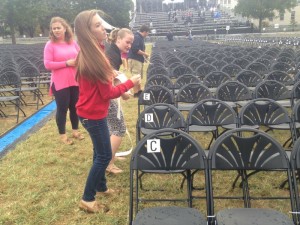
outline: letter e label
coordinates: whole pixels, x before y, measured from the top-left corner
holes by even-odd
[[[144,96],[144,100],[150,100],[150,93],[144,93],[144,94],[143,98]]]

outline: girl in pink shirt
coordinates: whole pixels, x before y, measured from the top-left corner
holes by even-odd
[[[52,17],[50,24],[50,39],[46,44],[44,50],[44,62],[46,69],[51,70],[51,84],[50,93],[54,95],[57,106],[56,121],[62,142],[66,144],[73,144],[73,141],[69,139],[66,133],[66,119],[68,108],[70,112],[70,117],[73,133],[73,137],[80,140],[84,138],[82,134],[79,133],[78,128],[79,120],[77,115],[75,106],[78,100],[79,91],[78,84],[75,79],[76,70],[75,65],[75,60],[78,54],[79,48],[75,41],[73,41],[73,33],[70,27],[65,20],[59,17]]]

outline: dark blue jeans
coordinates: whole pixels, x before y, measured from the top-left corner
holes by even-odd
[[[112,157],[110,138],[109,131],[106,118],[99,120],[91,120],[79,117],[79,119],[84,127],[88,132],[91,138],[93,145],[93,164],[91,168],[87,180],[82,200],[87,201],[94,201],[95,199],[96,192],[103,192],[107,190],[105,172],[108,165]]]

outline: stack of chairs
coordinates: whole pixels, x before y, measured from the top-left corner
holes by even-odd
[[[6,110],[12,103],[16,110],[16,114],[17,122],[19,121],[19,110],[26,116],[25,112],[23,111],[22,106],[34,105],[38,109],[40,104],[43,104],[42,98],[43,94],[41,91],[41,85],[45,83],[48,87],[50,83],[50,75],[49,71],[46,71],[43,65],[43,54],[44,44],[37,44],[33,45],[0,45],[0,82],[1,86],[0,90],[1,102],[0,108],[2,117],[6,117],[12,114],[11,112],[15,110]],[[14,98],[13,102],[8,100]],[[10,103],[8,105],[4,102]]]

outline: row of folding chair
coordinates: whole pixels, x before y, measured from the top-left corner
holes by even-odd
[[[26,83],[22,82],[21,78],[16,71],[10,70],[12,71],[7,71],[3,73],[0,73],[0,116],[2,117],[15,116],[18,124],[19,118],[19,112],[21,111],[25,118],[26,114],[22,109],[22,106],[35,106],[38,110],[40,103],[43,104],[41,93],[38,85],[34,84],[34,85],[30,82]]]
[[[288,111],[283,106],[271,99],[259,98],[250,101],[241,108],[238,112],[225,102],[215,99],[206,99],[197,103],[184,115],[179,109],[172,105],[165,103],[157,103],[145,108],[138,117],[136,128],[136,138],[137,142],[140,141],[143,136],[160,129],[169,128],[180,129],[192,134],[192,133],[203,135],[209,133],[213,134],[206,149],[210,149],[212,143],[222,132],[239,127],[250,127],[265,130],[266,132],[273,131],[283,131],[279,133],[282,145],[289,151],[294,142],[299,137],[300,121],[300,101],[295,105],[290,116]]]
[[[185,65],[181,63],[176,63],[172,64],[169,68],[159,65],[160,66],[154,66],[148,71],[147,75],[147,79],[158,74],[162,74],[172,79],[176,79],[185,74],[190,74],[194,75],[203,80],[205,76],[212,72],[222,72],[227,74],[231,77],[235,77],[244,70],[249,70],[254,72],[258,74],[263,77],[274,71],[280,71],[294,76],[295,72],[295,67],[290,66],[285,63],[279,62],[275,64],[269,70],[265,65],[260,62],[252,62],[249,66],[242,68],[241,66],[234,64],[226,64],[221,61],[216,61],[217,65],[213,64],[204,63],[200,61],[194,61],[189,65]]]
[[[173,90],[169,87],[158,85],[147,86],[139,97],[138,102],[138,114],[140,114],[142,107],[156,103],[164,103],[173,104],[182,111],[189,111],[195,103],[208,98],[215,98],[224,101],[233,107],[237,111],[242,106],[252,99],[261,98],[268,98],[276,101],[285,107],[293,107],[300,97],[300,82],[298,82],[293,86],[291,90],[283,84],[277,81],[267,80],[260,83],[253,89],[252,89],[237,81],[228,81],[222,84],[217,88],[209,88],[201,83],[191,83],[183,85],[177,92]]]
[[[145,225],[162,224],[166,225],[183,224],[190,225],[194,224],[201,225],[211,224],[228,225],[237,224],[241,225],[260,224],[268,225],[281,224],[295,225],[299,223],[299,194],[295,175],[300,168],[300,138],[293,149],[290,161],[287,154],[279,143],[265,132],[249,128],[240,128],[231,130],[218,137],[207,155],[197,140],[185,132],[175,129],[167,128],[152,132],[138,142],[132,154],[130,164],[130,186],[129,225]],[[241,188],[232,189],[231,185],[237,173],[241,183]],[[286,179],[288,183],[288,188],[284,190],[278,190],[279,183]],[[144,185],[148,188],[140,189],[141,173],[148,175],[142,177]],[[192,188],[196,183],[202,185],[202,191],[197,191]],[[179,189],[183,174],[186,184],[183,189]],[[247,175],[253,171],[257,172],[251,178]],[[175,175],[180,174],[179,180]]]
[[[300,80],[300,73],[297,73],[294,77],[284,72],[275,70],[264,76],[262,76],[257,73],[253,71],[247,70],[243,70],[234,77],[232,77],[228,74],[224,72],[220,71],[215,71],[211,72],[205,76],[202,80],[196,76],[192,74],[184,74],[180,76],[173,82],[173,80],[167,76],[162,74],[157,74],[147,79],[145,86],[154,85],[160,85],[165,86],[171,89],[178,89],[186,84],[193,83],[201,83],[201,82],[205,85],[210,88],[216,88],[221,84],[227,81],[234,80],[238,81],[244,84],[248,87],[253,89],[255,87],[264,80],[273,80],[278,81],[289,87],[293,86],[296,82]]]

